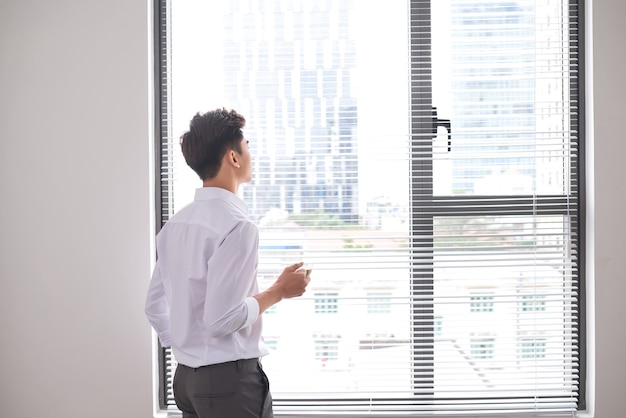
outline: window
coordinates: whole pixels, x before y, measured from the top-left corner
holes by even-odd
[[[315,353],[314,355],[315,359],[321,361],[322,366],[325,366],[327,361],[333,361],[338,360],[339,356],[339,339],[315,339]]]
[[[300,259],[313,265],[311,286],[303,298],[285,301],[263,318],[266,338],[273,351],[263,361],[271,382],[276,414],[372,415],[436,413],[570,415],[585,407],[584,203],[584,98],[582,0],[226,0],[218,2],[156,0],[159,67],[159,225],[190,199],[199,182],[183,161],[177,141],[194,113],[226,105],[247,116],[246,133],[254,160],[254,179],[239,190],[260,230],[259,285],[267,288],[285,265]],[[162,409],[176,411],[170,383],[176,359],[161,348],[160,399]],[[307,369],[307,379],[294,379],[293,370]]]
[[[317,314],[334,314],[338,312],[338,293],[333,292],[329,293],[314,293],[314,312]]]
[[[268,337],[264,337],[264,342],[268,349],[272,351],[276,351],[278,347],[279,341],[279,339],[278,338]]]
[[[479,336],[473,336],[470,342],[470,349],[471,357],[476,360],[487,360],[494,359],[494,352],[495,338],[491,337]]]
[[[522,298],[522,311],[526,312],[539,311],[546,311],[546,295],[523,295]]]
[[[540,340],[523,340],[521,346],[521,357],[526,360],[531,359],[544,359],[546,356],[546,342],[542,339]]]
[[[375,315],[382,314],[391,314],[391,292],[369,292],[367,295],[367,313]]]
[[[435,316],[434,321],[433,328],[434,336],[440,338],[443,336],[443,318],[440,316]]]
[[[493,296],[470,296],[470,312],[493,312],[494,308]]]

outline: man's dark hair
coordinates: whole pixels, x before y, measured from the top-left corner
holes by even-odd
[[[243,138],[242,129],[245,125],[245,118],[234,110],[228,110],[221,108],[201,114],[197,113],[190,122],[190,129],[180,137],[181,150],[188,166],[194,170],[202,180],[210,179],[216,176],[221,166],[222,159],[227,151],[234,150],[241,153],[241,142]]]

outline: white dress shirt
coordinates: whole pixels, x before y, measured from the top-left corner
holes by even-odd
[[[194,201],[172,216],[157,235],[157,260],[148,291],[145,308],[147,317],[164,347],[171,347],[175,358],[180,363],[191,367],[195,367],[235,360],[261,357],[268,352],[261,339],[262,325],[258,303],[253,296],[258,293],[257,273],[258,253],[258,230],[248,217],[246,204],[236,195],[224,189],[211,187],[196,189]]]

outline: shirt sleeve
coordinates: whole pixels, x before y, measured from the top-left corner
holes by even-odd
[[[251,291],[256,290],[256,282],[258,251],[258,230],[254,224],[244,221],[236,224],[226,236],[207,263],[207,283],[204,313],[203,317],[207,331],[210,337],[219,337],[233,333],[251,325],[259,318],[259,306]]]
[[[156,332],[163,347],[171,347],[170,328],[170,324],[169,307],[159,264],[157,261],[149,286],[146,299],[145,312],[148,319],[153,328]]]

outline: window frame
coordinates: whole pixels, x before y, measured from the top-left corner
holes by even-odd
[[[170,29],[170,14],[168,10],[169,0],[153,0],[152,14],[154,71],[153,75],[154,103],[154,123],[155,141],[154,152],[155,162],[154,167],[155,225],[154,248],[156,248],[156,235],[173,212],[174,203],[170,192],[172,185],[171,176],[167,173],[163,173],[163,162],[169,155],[169,141],[171,137],[171,126],[168,122],[168,115],[171,109],[169,96],[171,92],[171,84],[169,78],[169,58],[168,53],[170,46],[168,33]],[[170,395],[168,391],[169,386],[167,368],[173,360],[171,350],[163,347],[157,337],[156,360],[157,372],[156,393],[159,410],[164,411],[168,409],[167,401]]]
[[[578,219],[572,227],[577,237],[577,276],[579,281],[577,305],[579,368],[578,411],[586,409],[587,340],[586,319],[586,198],[585,135],[586,131],[585,72],[585,0],[569,0],[570,20],[575,22],[576,30],[570,29],[570,40],[578,45],[571,59],[576,61],[577,77],[570,77],[570,94],[577,99],[577,112],[570,117],[570,125],[575,127],[578,134],[578,156],[573,163],[570,158],[570,175],[577,180],[578,191],[577,196]],[[173,212],[171,167],[163,169],[163,163],[171,154],[172,131],[166,117],[171,110],[169,73],[170,43],[168,34],[171,29],[169,0],[153,0],[153,36],[155,112],[154,126],[155,132],[155,230],[158,232]],[[422,179],[427,183],[413,183],[411,192],[413,220],[412,247],[433,246],[433,224],[423,227],[424,212],[431,220],[436,216],[443,213],[442,202],[446,203],[445,216],[490,215],[495,213],[491,205],[494,201],[493,196],[489,196],[489,206],[481,203],[486,196],[425,196],[415,190],[433,190],[432,177],[429,182],[422,176],[414,176],[417,171],[432,170],[432,160],[422,158],[418,164],[414,159],[410,169],[412,178]],[[534,214],[566,214],[568,197],[564,195],[543,195],[539,196],[527,196],[503,197],[502,202],[514,207],[518,214],[529,214],[532,209]],[[422,115],[432,112],[432,94],[411,95],[411,125],[414,148],[419,149],[424,148],[423,139],[433,128]],[[171,383],[165,369],[173,360],[170,350],[159,346],[157,352],[158,374],[158,407],[168,411],[168,387]],[[423,70],[424,58],[431,54],[431,50],[413,42],[422,37],[428,37],[427,26],[422,25],[419,33],[411,32],[411,73]],[[427,298],[432,295],[433,277],[432,272],[422,270],[412,272],[414,294]],[[433,308],[429,310],[433,315],[424,319],[425,308],[421,305],[419,315],[414,311],[414,325],[423,337],[429,329],[432,346],[437,332],[437,323]],[[422,17],[427,3],[430,11],[430,0],[410,0],[411,17],[419,11]],[[434,358],[434,351],[420,350],[419,355]],[[411,82],[417,85],[424,81],[416,79]],[[538,309],[531,309],[524,312],[532,314]],[[467,212],[467,206],[473,207],[472,212]],[[534,201],[541,204],[534,206],[530,203]],[[430,281],[431,286],[423,286]]]

